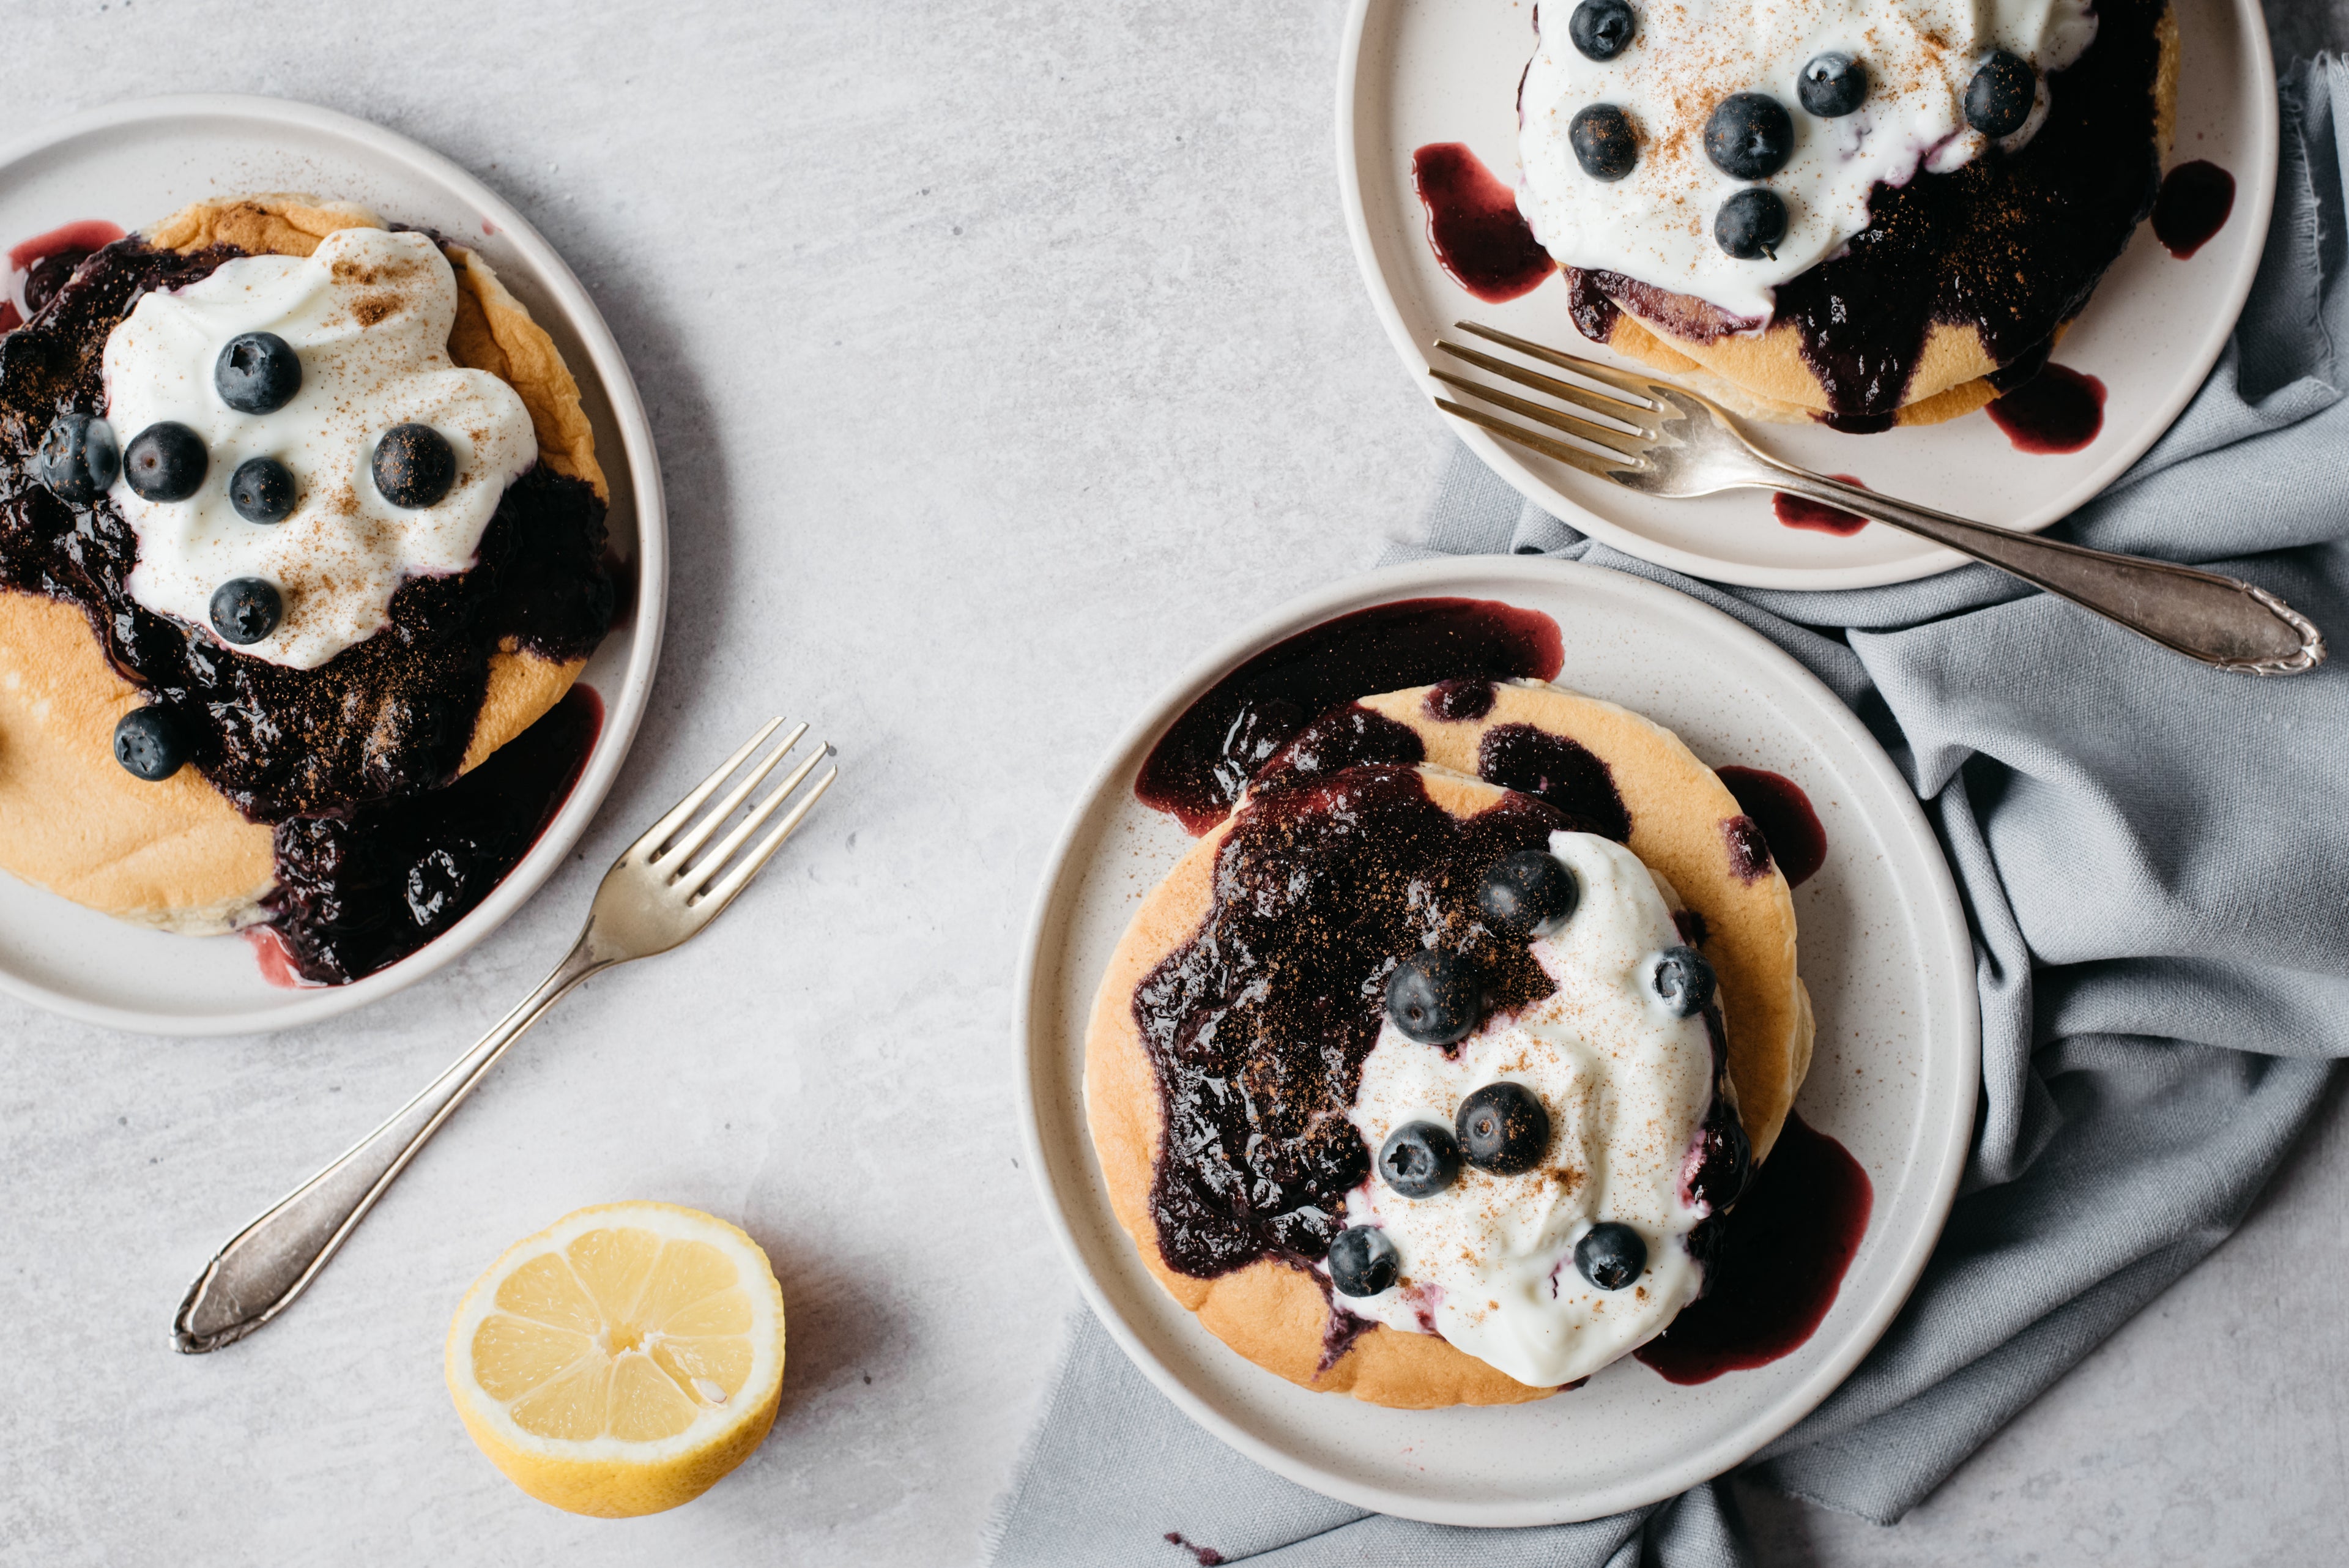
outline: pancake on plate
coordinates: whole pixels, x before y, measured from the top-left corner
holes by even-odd
[[[526,848],[585,756],[573,722],[470,791],[451,787],[560,706],[612,618],[613,587],[604,561],[605,486],[576,384],[552,341],[476,252],[347,203],[280,194],[202,202],[114,244],[36,259],[25,279],[30,316],[0,338],[0,868],[120,919],[196,935],[272,922],[296,974],[346,981],[405,955],[477,903]]]

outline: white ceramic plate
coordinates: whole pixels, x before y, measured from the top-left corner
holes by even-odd
[[[1018,987],[1019,1081],[1030,1160],[1046,1210],[1094,1311],[1142,1370],[1205,1428],[1294,1481],[1367,1509],[1444,1523],[1512,1527],[1594,1518],[1667,1497],[1733,1467],[1818,1405],[1878,1339],[1912,1288],[1947,1216],[1972,1129],[1981,1044],[1971,941],[1948,867],[1911,793],[1861,723],[1808,672],[1757,634],[1685,596],[1621,573],[1550,561],[1496,557],[1407,566],[1367,575],[1288,606],[1211,652],[1140,715],[1086,788],[1053,854],[1029,930]],[[1692,1386],[1672,1386],[1636,1359],[1616,1363],[1578,1391],[1516,1407],[1401,1412],[1304,1390],[1247,1363],[1202,1329],[1150,1276],[1112,1212],[1081,1105],[1085,1024],[1100,975],[1138,903],[1191,842],[1174,821],[1138,804],[1132,786],[1142,762],[1170,722],[1227,670],[1268,645],[1315,623],[1373,604],[1431,595],[1493,598],[1550,614],[1568,639],[1562,684],[1628,705],[1671,727],[1707,762],[1768,768],[1805,788],[1827,832],[1823,870],[1795,890],[1803,973],[1817,1011],[1816,1060],[1796,1103],[1805,1119],[1841,1141],[1868,1171],[1875,1200],[1864,1240],[1832,1310],[1812,1339],[1781,1361]]]
[[[267,984],[243,939],[182,939],[129,927],[0,875],[0,989],[77,1018],[133,1031],[212,1035],[283,1028],[341,1013],[411,984],[457,958],[495,929],[544,881],[585,831],[616,776],[643,713],[659,645],[667,584],[665,511],[650,429],[631,376],[600,314],[566,265],[511,205],[454,163],[382,128],[331,111],[267,98],[214,95],[139,100],[83,114],[0,153],[0,248],[79,219],[107,219],[132,230],[205,196],[292,190],[357,200],[392,220],[430,226],[479,250],[554,340],[578,379],[611,493],[608,526],[614,549],[632,565],[636,595],[581,677],[604,701],[604,727],[569,799],[518,867],[471,913],[418,954],[345,988],[280,989]]]
[[[1816,426],[1752,426],[1765,450],[1815,472],[1856,474],[1872,488],[1992,523],[2033,532],[2076,509],[2125,471],[2175,421],[2218,358],[2247,296],[2267,232],[2277,164],[2278,121],[2272,61],[2258,0],[2174,0],[2184,50],[2171,164],[2199,158],[2220,164],[2238,181],[2234,207],[2223,228],[2189,261],[2172,259],[2144,224],[2058,348],[2057,362],[2099,378],[2109,390],[2103,431],[2079,453],[2039,456],[2019,453],[1983,413],[1922,429],[1850,437]],[[1533,47],[1530,0],[1354,0],[1340,63],[1337,106],[1338,169],[1354,250],[1373,302],[1405,367],[1423,379],[1436,333],[1469,317],[1577,353],[1594,353],[1568,317],[1566,291],[1555,280],[1505,306],[1485,305],[1463,290],[1434,261],[1410,171],[1413,149],[1433,141],[1464,141],[1506,182],[1516,171],[1516,85]],[[1526,499],[1611,545],[1656,563],[1713,581],[1788,589],[1850,588],[1905,581],[1952,568],[1962,558],[1878,524],[1846,538],[1781,526],[1759,491],[1678,502],[1638,496],[1452,421],[1462,439]]]

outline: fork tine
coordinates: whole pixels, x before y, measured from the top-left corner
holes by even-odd
[[[1430,369],[1430,376],[1484,401],[1508,409],[1563,432],[1625,455],[1637,456],[1646,449],[1645,438],[1566,414],[1440,369]]]
[[[764,778],[787,756],[807,731],[807,722],[802,722],[784,736],[716,806],[704,813],[698,824],[673,845],[659,851],[651,858],[672,861],[678,868],[671,876],[680,876],[687,862],[708,838],[732,815]]]
[[[770,721],[722,764],[632,845],[627,854],[632,857],[641,852],[648,858],[681,827],[783,721],[779,717]]]
[[[718,875],[743,844],[832,751],[827,742],[822,743],[763,798],[729,835],[690,871],[681,874],[682,890],[688,898],[699,893]],[[714,813],[709,820],[713,825],[723,820],[723,815]]]
[[[1636,405],[1563,381],[1529,369],[1439,338],[1434,346],[1466,362],[1522,385],[1637,427],[1645,434],[1657,413],[1653,407]]]
[[[1523,429],[1479,410],[1470,409],[1440,397],[1434,400],[1437,408],[1483,427],[1499,436],[1600,478],[1611,478],[1619,471],[1638,469],[1639,462],[1608,456]]]
[[[1652,398],[1650,389],[1655,378],[1622,370],[1600,362],[1552,348],[1477,323],[1462,321],[1454,323],[1457,328],[1496,342],[1549,364],[1602,382],[1643,398]]]
[[[826,771],[738,867],[701,894],[700,904],[713,916],[730,903],[781,847],[838,775],[836,767]],[[779,789],[773,798],[779,800],[786,791]]]

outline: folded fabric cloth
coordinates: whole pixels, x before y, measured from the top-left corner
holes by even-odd
[[[1722,589],[1609,550],[1521,500],[1463,449],[1455,454],[1422,544],[1391,550],[1388,560],[1511,551],[1598,564],[1670,584],[1752,625],[1808,666],[1866,721],[1909,779],[1939,831],[1972,920],[1983,1021],[1983,1100],[1965,1186],[1926,1274],[1884,1340],[1826,1403],[1749,1462],[1759,1484],[1881,1522],[1896,1522],[2002,1425],[2230,1233],[2307,1125],[2349,1040],[2349,817],[2337,805],[2349,740],[2349,656],[2302,677],[2261,681],[2209,671],[1982,566],[1887,588],[1822,594]],[[2335,344],[2348,343],[2349,66],[2320,59],[2283,82],[2283,158],[2273,222],[2252,299],[2218,367],[2180,421],[2120,482],[2052,533],[2094,545],[2210,565],[2280,592],[2342,645],[2349,639],[2349,503],[2339,454],[2349,448],[2349,407]],[[1193,1427],[1086,1316],[993,1535],[997,1564],[1176,1564],[1185,1560],[1302,1566],[1436,1560],[1447,1547],[1490,1564],[1688,1568],[1745,1561],[1726,1486],[1717,1481],[1649,1510],[1578,1525],[1501,1532],[1453,1531],[1362,1512],[1274,1478]]]

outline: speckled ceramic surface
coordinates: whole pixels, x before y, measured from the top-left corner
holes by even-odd
[[[1574,564],[1505,558],[1417,564],[1363,576],[1287,606],[1207,654],[1137,719],[1083,793],[1049,870],[1032,924],[1019,992],[1021,1070],[1036,1179],[1092,1305],[1144,1373],[1219,1438],[1298,1482],[1380,1511],[1452,1523],[1506,1526],[1595,1517],[1663,1498],[1733,1466],[1816,1406],[1857,1364],[1905,1299],[1945,1219],[1972,1127],[1981,1049],[1971,943],[1946,865],[1909,788],[1851,713],[1791,658],[1719,612],[1643,579]],[[1167,722],[1221,674],[1257,650],[1303,628],[1371,604],[1430,595],[1493,598],[1550,614],[1566,634],[1561,684],[1634,708],[1676,732],[1704,760],[1783,773],[1806,791],[1827,832],[1826,866],[1795,892],[1803,973],[1817,1014],[1816,1053],[1796,1108],[1859,1158],[1876,1190],[1868,1232],[1834,1307],[1815,1336],[1782,1361],[1679,1387],[1636,1361],[1617,1362],[1579,1390],[1524,1407],[1399,1413],[1301,1390],[1249,1365],[1211,1337],[1147,1275],[1112,1214],[1082,1120],[1083,1024],[1101,971],[1136,904],[1189,842],[1178,826],[1133,798],[1134,772]]]
[[[99,217],[133,230],[203,197],[290,190],[358,202],[390,220],[431,227],[480,251],[555,341],[579,382],[612,496],[607,521],[612,548],[626,565],[616,624],[580,678],[604,702],[604,724],[576,786],[531,852],[481,905],[426,948],[378,973],[344,987],[288,989],[268,983],[249,943],[236,937],[187,939],[132,928],[0,874],[0,989],[78,1018],[119,1028],[186,1035],[285,1028],[335,1015],[414,983],[481,940],[538,888],[585,830],[618,771],[644,711],[658,649],[667,582],[666,518],[651,431],[626,366],[595,307],[560,258],[508,202],[454,164],[378,125],[281,99],[221,95],[136,100],[74,118],[0,152],[0,248],[75,220]]]
[[[2188,261],[2173,259],[2143,224],[2057,349],[2055,361],[2099,379],[2108,390],[2103,431],[2083,450],[2064,455],[2025,455],[1982,412],[1930,427],[1856,437],[1804,426],[1755,426],[1755,441],[1776,456],[1817,472],[1856,476],[1875,490],[2033,532],[2074,511],[2126,470],[2176,419],[2220,353],[2250,288],[2266,234],[2276,176],[2278,130],[2273,66],[2257,0],[2173,0],[2182,47],[2175,143],[2165,166],[2201,158],[2229,170],[2238,185],[2226,224]],[[1464,141],[1506,182],[1516,178],[1516,84],[1532,51],[1531,0],[1354,0],[1337,91],[1340,187],[1362,275],[1396,351],[1423,388],[1435,335],[1467,317],[1577,353],[1595,352],[1570,324],[1565,289],[1554,280],[1504,306],[1471,296],[1434,261],[1411,173],[1413,149],[1429,142]],[[1455,421],[1463,440],[1528,499],[1619,549],[1709,580],[1789,589],[1848,588],[1909,580],[1959,566],[1961,557],[1877,524],[1847,538],[1779,525],[1763,492],[1676,501],[1638,496]]]

